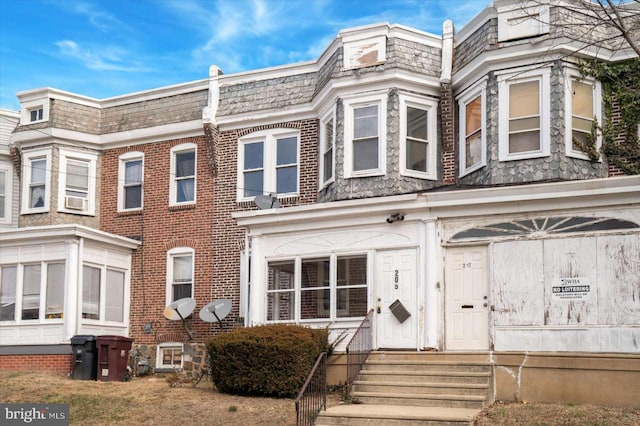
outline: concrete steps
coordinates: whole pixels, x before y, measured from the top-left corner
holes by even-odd
[[[424,425],[435,426],[451,426],[472,425],[474,417],[479,411],[474,409],[457,409],[433,407],[386,406],[377,406],[350,404],[334,407],[330,411],[322,412],[320,417],[316,420],[315,426],[343,425],[358,426],[376,426],[380,425],[389,426],[420,426]]]
[[[487,354],[465,353],[403,352],[372,352],[353,385],[351,394],[352,404],[335,407],[320,413],[316,425],[439,425],[472,424],[473,418],[482,408],[489,404],[491,369]]]

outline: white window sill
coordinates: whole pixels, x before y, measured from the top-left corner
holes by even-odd
[[[528,152],[526,153],[509,155],[499,158],[499,161],[502,162],[522,160],[541,158],[550,156],[550,153],[538,152]]]
[[[466,169],[460,172],[459,177],[463,177],[472,173],[476,171],[481,169],[487,165],[483,163],[479,163]]]

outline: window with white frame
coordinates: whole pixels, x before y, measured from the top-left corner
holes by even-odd
[[[485,87],[482,85],[473,89],[459,98],[458,102],[459,114],[459,155],[460,163],[459,168],[461,177],[474,171],[486,165],[486,134],[485,125],[486,121],[485,110]]]
[[[38,107],[31,108],[28,110],[30,121],[30,122],[34,122],[41,121],[45,118],[43,112],[44,110],[42,106],[38,106]]]
[[[335,112],[332,110],[331,112],[325,115],[321,122],[320,132],[319,163],[320,176],[319,183],[321,188],[332,182],[334,178],[335,148]]]
[[[194,273],[194,249],[186,247],[182,247],[169,250],[167,256],[167,281],[166,300],[168,304],[183,298],[193,297]]]
[[[268,265],[267,306],[267,321],[279,322],[296,322],[308,320],[331,320],[345,318],[357,318],[365,316],[368,308],[368,284],[367,275],[368,263],[366,254],[340,256],[334,255],[311,258],[298,258],[287,260],[270,261]]]
[[[566,153],[568,156],[585,159],[589,159],[588,155],[580,148],[579,144],[587,145],[588,141],[591,137],[595,119],[598,123],[602,123],[600,106],[601,102],[601,92],[600,85],[594,80],[580,78],[577,72],[568,72],[568,82],[565,99],[565,139]],[[601,138],[596,131],[595,148],[599,149],[601,145]]]
[[[97,159],[97,155],[85,152],[78,152],[65,149],[60,149],[60,173],[58,197],[59,199],[58,210],[69,213],[84,214],[95,214],[96,181]]]
[[[144,165],[144,154],[140,152],[129,152],[119,157],[118,196],[118,211],[138,210],[143,208],[143,187]]]
[[[12,165],[0,162],[0,224],[10,224],[12,219],[13,199],[12,201],[13,193],[13,171],[11,166]]]
[[[436,130],[437,124],[437,102],[419,97],[400,94],[400,130],[401,134],[400,145],[400,171],[401,175],[433,180],[437,179],[437,145],[436,140],[437,134]]]
[[[174,342],[168,342],[158,344],[156,358],[156,370],[172,370],[170,371],[180,370],[182,366],[184,348],[182,343]]]
[[[239,140],[238,165],[238,189],[237,196],[239,201],[251,199],[257,195],[266,194],[276,194],[280,196],[298,196],[299,178],[299,131],[288,129],[274,129],[253,133]]]
[[[45,212],[49,210],[49,203],[51,191],[50,187],[51,149],[26,152],[23,155],[23,167],[22,208],[21,210],[23,214]]]
[[[171,159],[170,204],[174,205],[191,204],[196,202],[196,145],[191,143],[176,146],[171,149]]]
[[[346,178],[365,176],[385,175],[386,168],[386,94],[380,94],[344,100],[344,138],[345,142],[344,155],[344,174]]]
[[[17,265],[7,265],[0,267],[0,321],[15,321],[17,285],[17,272],[18,268]]]
[[[499,130],[500,136],[499,157],[500,161],[515,160],[548,156],[550,152],[549,112],[550,108],[549,68],[535,71],[499,75],[498,79],[499,83]]]
[[[82,318],[84,319],[108,322],[116,322],[121,323],[125,322],[125,311],[126,277],[124,271],[108,267],[85,264],[83,266],[82,289]]]
[[[16,265],[8,265],[0,267],[0,321],[40,320],[45,319],[57,319],[63,317],[64,286],[65,274],[65,263],[61,261],[53,261],[49,262],[41,262]]]

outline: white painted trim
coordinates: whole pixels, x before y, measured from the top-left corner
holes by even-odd
[[[252,143],[263,142],[263,183],[262,194],[276,194],[280,198],[295,197],[299,195],[300,189],[300,131],[296,129],[286,128],[274,128],[251,133],[238,139],[237,168],[237,177],[236,202],[244,202],[254,200],[254,196],[246,197],[244,194],[245,187],[244,178],[244,145]],[[296,152],[297,166],[296,191],[287,193],[277,193],[277,175],[276,171],[277,159],[277,140],[294,136],[297,140]]]
[[[435,218],[468,217],[485,214],[502,214],[591,207],[625,205],[640,203],[640,176],[630,176],[587,180],[499,187],[404,195],[341,201],[300,206],[270,210],[235,212],[232,216],[240,226],[248,227],[250,236],[258,234],[264,235],[286,231],[325,229],[328,222],[339,221],[341,227],[359,225],[384,223],[390,213],[401,211],[405,212],[405,222],[416,220],[427,220]]]
[[[335,159],[336,149],[337,122],[336,117],[336,108],[333,106],[321,116],[320,120],[319,139],[318,177],[319,190],[323,189],[335,181],[336,173],[335,167],[336,165]],[[332,166],[332,173],[330,179],[325,179],[324,172],[325,161],[324,160],[324,155],[326,152],[326,125],[329,121],[333,121],[332,132],[332,156],[331,160]]]
[[[191,255],[191,264],[192,268],[191,275],[191,297],[194,298],[195,280],[195,249],[190,247],[176,247],[167,251],[166,266],[166,306],[173,302],[172,283],[173,285],[173,257],[176,256]]]
[[[588,155],[581,151],[573,149],[573,140],[572,135],[573,133],[572,120],[573,107],[572,88],[573,81],[578,81],[587,84],[591,84],[593,88],[592,105],[594,114],[599,125],[603,126],[602,111],[602,107],[601,86],[600,82],[590,78],[586,78],[581,76],[578,70],[571,68],[566,68],[564,81],[565,100],[564,98],[565,106],[564,110],[565,120],[565,154],[570,157],[586,160],[590,160]],[[602,143],[602,136],[599,131],[596,141],[596,149],[600,150]],[[602,157],[598,160],[602,163]]]
[[[163,365],[163,355],[162,357],[163,350],[171,348],[180,348],[181,353],[180,356],[180,365],[177,369],[177,371],[181,371],[183,367],[184,359],[184,344],[179,342],[164,342],[158,344],[156,350],[156,365],[155,369],[165,371],[172,370],[172,371],[176,369],[176,367],[168,365]]]
[[[457,97],[459,122],[458,134],[459,156],[459,177],[465,176],[473,172],[486,166],[486,153],[487,149],[486,138],[487,129],[486,122],[486,92],[487,78],[483,78],[472,86],[463,92]],[[465,169],[466,159],[466,110],[467,104],[476,99],[479,95],[481,99],[481,157],[480,162]]]
[[[13,218],[13,210],[14,194],[13,179],[14,171],[12,162],[0,160],[0,173],[4,173],[4,188],[0,188],[0,191],[3,191],[4,201],[4,216],[0,216],[0,224],[5,225],[11,225]]]
[[[40,242],[64,239],[65,238],[81,238],[90,240],[109,245],[113,248],[119,248],[125,250],[129,250],[137,248],[141,243],[135,240],[109,233],[85,226],[77,224],[66,224],[64,225],[52,225],[32,227],[25,227],[7,230],[0,229],[0,240],[3,245],[17,246],[23,244],[31,242]]]
[[[399,137],[399,167],[400,175],[429,180],[437,180],[437,166],[438,162],[437,153],[438,144],[437,133],[437,120],[438,102],[431,99],[403,93],[399,93],[399,102],[400,106],[399,117],[400,123],[399,128],[400,132]],[[412,107],[427,111],[427,124],[428,128],[427,143],[427,172],[422,172],[406,168],[407,136],[407,107]]]
[[[499,131],[499,161],[506,161],[527,159],[545,157],[550,155],[550,71],[548,67],[536,70],[525,70],[518,72],[514,72],[513,70],[497,73],[498,81],[499,115],[498,125]],[[522,83],[530,81],[539,81],[539,104],[540,138],[539,150],[516,153],[509,153],[509,85],[514,84]]]
[[[118,163],[118,178],[117,207],[118,212],[143,210],[144,206],[144,174],[145,168],[144,157],[144,153],[139,151],[130,151],[119,156]],[[139,159],[142,163],[141,190],[141,206],[138,208],[133,208],[127,209],[124,207],[125,201],[125,192],[124,188],[125,182],[125,163],[129,161],[134,161]]]
[[[203,123],[201,119],[191,121],[137,129],[101,135],[96,135],[51,127],[37,130],[28,130],[12,134],[12,142],[24,147],[52,139],[56,139],[63,144],[67,141],[75,146],[80,146],[97,149],[107,149],[158,142],[162,141],[200,136],[204,136]]]
[[[197,200],[197,191],[198,177],[197,158],[198,160],[197,145],[194,143],[186,143],[174,146],[170,149],[169,189],[169,206],[178,206],[196,204]],[[176,155],[182,153],[192,151],[194,152],[194,177],[193,200],[190,200],[182,202],[177,202],[177,186],[175,174],[176,160]]]
[[[59,148],[58,191],[58,211],[73,214],[95,216],[96,204],[97,159],[98,155],[85,152],[71,150],[66,148]],[[87,206],[86,210],[76,210],[65,208],[66,186],[67,175],[66,171],[67,161],[70,159],[74,159],[88,162],[88,183]]]
[[[21,196],[22,194],[21,214],[42,213],[49,211],[51,195],[51,189],[52,147],[49,148],[23,152],[22,159],[22,180]],[[29,207],[31,175],[31,166],[32,162],[41,159],[45,159],[45,197],[43,207],[33,208]]]

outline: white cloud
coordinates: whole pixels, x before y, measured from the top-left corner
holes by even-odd
[[[120,48],[109,46],[103,46],[93,49],[81,48],[75,41],[69,40],[64,40],[54,43],[58,48],[61,55],[77,60],[83,64],[86,68],[99,71],[149,72],[150,70],[135,60],[131,64],[126,64],[122,58],[127,57],[127,52]]]
[[[82,1],[67,1],[63,0],[53,2],[63,9],[79,15],[83,15],[86,16],[90,24],[101,31],[106,32],[114,26],[119,26],[123,23],[120,21],[111,14],[97,7],[95,3],[91,3]]]

